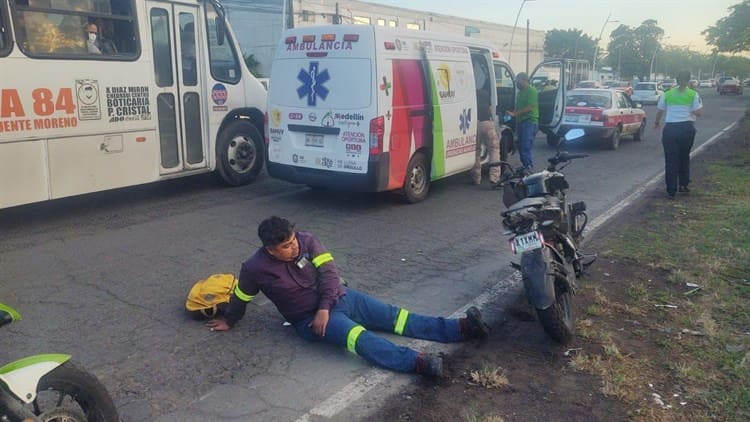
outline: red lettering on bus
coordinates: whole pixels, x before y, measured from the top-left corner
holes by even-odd
[[[34,99],[34,103],[33,107],[36,115],[45,116],[51,115],[54,111],[54,104],[52,100],[53,95],[50,89],[44,88],[38,88],[32,91],[32,98]]]
[[[0,117],[5,118],[15,115],[15,117],[24,117],[25,113],[19,96],[17,90],[13,89],[4,89],[0,91]]]
[[[64,111],[67,114],[73,114],[75,110],[75,105],[73,100],[72,89],[70,88],[61,88],[58,93],[58,96],[55,105],[56,110]]]

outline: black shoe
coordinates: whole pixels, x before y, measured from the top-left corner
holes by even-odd
[[[482,319],[480,310],[477,307],[473,306],[466,310],[467,329],[463,336],[466,338],[486,339],[489,334],[489,327]]]
[[[689,193],[690,191],[690,189],[686,186],[679,186],[678,191],[682,193]]]
[[[443,377],[443,360],[441,356],[437,354],[427,353],[420,353],[417,358],[415,372],[421,375],[429,377]]]

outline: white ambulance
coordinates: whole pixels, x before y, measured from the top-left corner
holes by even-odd
[[[268,172],[273,177],[296,183],[361,191],[401,190],[409,202],[418,202],[426,197],[431,181],[469,170],[475,162],[477,123],[477,92],[482,89],[491,100],[496,120],[514,106],[515,89],[513,72],[488,43],[475,38],[456,37],[419,31],[357,25],[330,25],[298,28],[286,31],[276,52],[271,72],[268,100]],[[513,140],[511,127],[499,126],[504,153]]]

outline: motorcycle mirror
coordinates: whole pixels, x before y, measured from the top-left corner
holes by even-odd
[[[570,141],[583,137],[585,133],[583,129],[577,128],[575,128],[570,130],[566,133],[564,137],[566,141]]]

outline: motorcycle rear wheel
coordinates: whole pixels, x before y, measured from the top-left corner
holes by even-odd
[[[572,340],[574,333],[574,320],[571,307],[571,292],[563,287],[559,282],[555,282],[555,303],[545,309],[536,309],[541,323],[546,333],[556,341],[562,344],[567,344]]]
[[[80,368],[68,361],[42,377],[37,387],[37,398],[26,407],[41,421],[52,422],[64,421],[69,422],[118,422],[119,418],[114,404],[105,387],[95,376]]]

